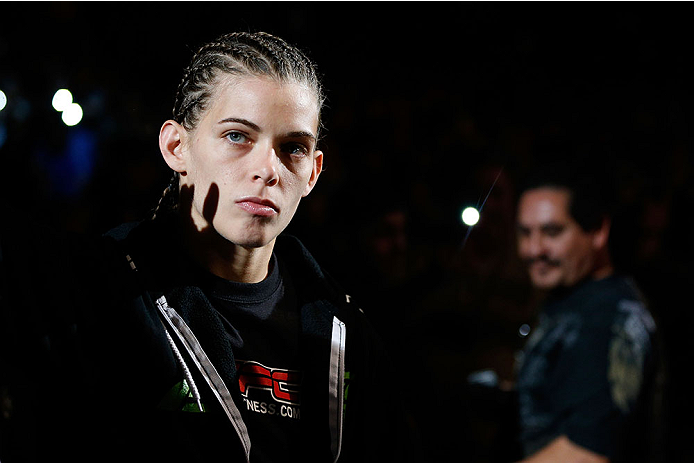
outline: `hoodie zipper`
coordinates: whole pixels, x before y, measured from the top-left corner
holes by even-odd
[[[346,328],[345,324],[334,316],[332,326],[330,365],[329,376],[330,400],[329,409],[330,415],[331,447],[335,463],[338,460],[341,452],[343,425],[345,363]]]
[[[176,335],[194,362],[200,372],[212,390],[227,415],[240,439],[243,446],[247,463],[250,462],[250,452],[251,444],[247,428],[238,409],[233,401],[230,393],[224,382],[207,356],[192,331],[176,311],[169,306],[165,297],[161,296],[155,303],[165,323],[164,327],[168,334],[169,328]]]

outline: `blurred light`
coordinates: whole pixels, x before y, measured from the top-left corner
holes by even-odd
[[[466,207],[461,214],[462,220],[465,224],[469,226],[473,226],[479,222],[480,216],[479,212],[473,207]]]
[[[522,337],[526,337],[530,332],[530,326],[527,324],[523,324],[519,327],[518,332],[519,336]]]
[[[70,91],[66,89],[59,89],[54,95],[52,100],[52,104],[53,108],[57,111],[64,111],[73,103],[73,99],[72,95]]]
[[[7,103],[7,98],[5,94],[1,89],[0,91],[0,111],[2,111],[5,107]]]
[[[82,119],[83,115],[83,111],[80,105],[76,103],[72,103],[63,110],[62,115],[62,119],[64,123],[68,126],[74,126],[78,124]]]
[[[496,387],[499,383],[499,379],[497,373],[492,370],[488,369],[486,370],[476,371],[468,375],[467,380],[469,384],[484,386],[489,387]]]

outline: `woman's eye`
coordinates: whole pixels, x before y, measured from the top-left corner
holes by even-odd
[[[307,154],[308,154],[308,149],[304,146],[300,144],[287,144],[289,145],[285,145],[283,150],[288,153],[292,155],[303,156]]]
[[[234,143],[242,144],[247,142],[247,138],[244,134],[237,132],[231,132],[226,135],[226,138],[230,141]]]

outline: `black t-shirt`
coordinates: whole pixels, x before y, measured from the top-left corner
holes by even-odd
[[[595,452],[609,457],[614,461],[639,461],[632,458],[643,458],[645,454],[625,456],[645,442],[643,435],[639,435],[639,420],[643,421],[644,399],[653,378],[655,324],[631,282],[626,278],[612,277],[597,281],[585,281],[568,294],[553,299],[545,306],[538,326],[529,340],[523,356],[517,382],[520,408],[521,439],[526,455],[534,453],[560,435],[565,435],[573,442]]]
[[[233,348],[238,375],[240,397],[234,394],[234,398],[248,429],[251,442],[252,462],[291,461],[293,456],[298,457],[301,451],[301,398],[302,372],[300,368],[300,319],[296,297],[290,277],[273,254],[268,275],[262,282],[252,284],[232,282],[209,274],[203,289],[213,307],[217,310]]]

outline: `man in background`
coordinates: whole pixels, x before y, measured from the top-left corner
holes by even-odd
[[[517,238],[519,255],[526,262],[532,286],[546,293],[537,325],[532,332],[518,365],[517,389],[519,410],[520,441],[526,462],[582,462],[652,461],[647,447],[649,402],[652,397],[656,367],[655,324],[634,282],[616,272],[609,246],[611,221],[610,196],[594,174],[586,175],[574,166],[553,167],[539,173],[521,189],[517,212]]]

